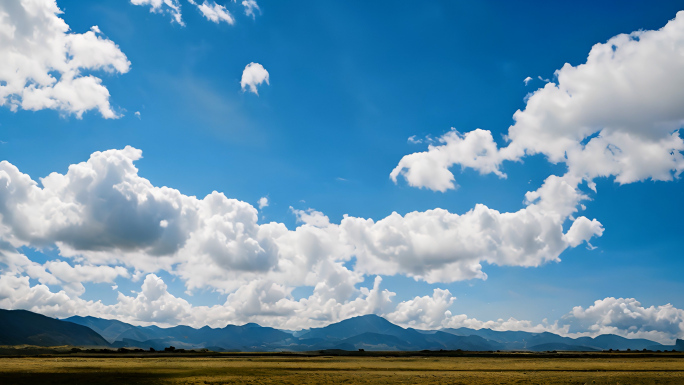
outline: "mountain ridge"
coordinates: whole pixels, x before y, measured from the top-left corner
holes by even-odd
[[[8,310],[0,309],[0,345],[18,345],[23,344],[41,346],[73,345],[78,346],[109,346],[108,342],[90,328],[80,325],[66,322],[25,310]]]
[[[419,330],[411,328],[404,328],[376,315],[367,315],[354,317],[322,327],[294,332],[281,330],[252,323],[214,328],[207,326],[198,328],[182,325],[166,328],[155,326],[136,326],[114,319],[74,316],[60,320],[23,310],[0,310],[0,344],[9,345],[30,344],[43,346],[56,345],[93,346],[106,346],[114,348],[136,348],[160,350],[170,346],[186,349],[212,348],[212,350],[257,352],[262,351],[310,351],[336,349],[351,350],[380,350],[413,351],[426,350],[503,351],[543,351],[558,350],[581,351],[622,350],[684,350],[684,341],[678,340],[671,346],[644,339],[629,339],[612,334],[593,337],[570,338],[547,332],[537,333],[521,331],[495,331],[490,329],[446,328],[435,330]]]

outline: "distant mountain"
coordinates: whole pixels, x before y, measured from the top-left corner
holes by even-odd
[[[65,345],[82,346],[108,346],[107,341],[94,331],[87,327],[64,321],[55,319],[24,310],[0,310],[0,345],[22,345],[53,346]]]
[[[537,351],[560,350],[606,350],[610,349],[619,350],[637,350],[648,349],[652,350],[662,348],[662,345],[646,339],[629,339],[612,334],[593,337],[582,337],[574,339],[569,337],[563,337],[549,332],[535,333],[520,331],[494,331],[490,329],[476,329],[462,328],[452,329],[446,328],[442,331],[460,336],[476,335],[503,344],[503,350],[524,350]]]
[[[263,351],[282,350],[284,346],[291,345],[295,339],[292,334],[268,327],[262,327],[253,323],[240,326],[230,325],[223,328],[212,328],[207,326],[197,329],[184,325],[168,328],[162,328],[155,326],[135,326],[115,320],[109,320],[90,317],[71,317],[64,320],[90,327],[106,336],[107,340],[115,347],[137,347],[146,349],[153,348],[158,350],[170,346],[187,349],[204,348],[209,346],[218,347],[224,350],[255,351]]]
[[[207,326],[197,329],[184,325],[168,328],[153,326],[136,326],[124,322],[93,317],[71,317],[64,320],[57,320],[27,311],[19,310],[0,310],[0,344],[7,345],[28,344],[44,346],[63,345],[88,346],[133,347],[160,350],[170,346],[187,349],[207,348],[220,351],[283,351],[354,350],[358,349],[396,351],[443,350],[485,351],[506,350],[548,351],[556,350],[569,351],[624,350],[684,350],[684,341],[678,340],[674,346],[665,346],[646,339],[629,339],[614,335],[602,335],[594,338],[584,337],[574,339],[547,332],[537,333],[518,331],[499,331],[463,328],[426,331],[400,327],[377,315],[368,315],[355,317],[322,327],[296,332],[280,330],[251,323],[239,326],[230,324],[223,328],[212,328]]]
[[[117,320],[103,319],[89,316],[85,317],[77,316],[73,316],[63,320],[69,322],[88,327],[97,333],[110,343],[122,339],[121,335],[131,330],[136,330],[135,326]],[[135,335],[139,338],[143,335]]]
[[[461,328],[445,328],[441,330],[448,333],[460,336],[465,336],[476,335],[489,340],[507,344],[519,344],[521,349],[526,348],[526,341],[529,340],[532,335],[535,335],[539,333],[532,333],[521,331],[496,331],[489,329],[481,328],[483,329],[472,329],[463,327]]]
[[[311,329],[306,333],[300,336],[300,339],[318,339],[326,341],[330,343],[355,337],[367,333],[399,338],[407,349],[390,349],[393,350],[420,350],[425,344],[426,340],[425,335],[413,329],[405,329],[388,321],[380,316],[374,315],[364,315],[355,317],[332,324],[325,327]]]
[[[615,335],[610,334],[606,335],[601,335],[593,338],[589,337],[581,337],[574,340],[579,344],[595,347],[602,350],[615,349],[624,350],[628,349],[635,350],[649,349],[652,347],[660,345],[650,340],[644,339],[630,339]]]
[[[320,328],[313,328],[300,336],[300,343],[310,348],[305,350],[334,349],[343,349],[343,346],[367,350],[441,350],[467,350],[480,351],[495,350],[501,348],[502,344],[492,341],[488,341],[478,336],[457,336],[439,331],[428,334],[411,328],[406,329],[392,323],[377,315],[364,315],[345,320]]]
[[[649,350],[660,350],[673,351],[671,350],[680,351],[684,351],[684,340],[680,339],[676,339],[675,345],[663,345],[653,346],[646,348]]]
[[[385,318],[371,314],[367,315],[354,317],[320,328],[313,328],[299,337],[304,338],[341,339],[353,337],[363,333],[374,333],[395,336],[405,336],[406,329],[387,321]],[[411,337],[415,337],[421,334],[411,328]]]
[[[532,346],[528,350],[535,351],[598,351],[599,349],[592,347],[555,342],[550,343],[546,343]]]

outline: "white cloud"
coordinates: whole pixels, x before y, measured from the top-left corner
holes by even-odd
[[[225,22],[231,25],[235,24],[235,19],[225,7],[214,2],[203,1],[202,5],[197,3],[193,0],[188,0],[191,4],[195,5],[205,18],[215,23]]]
[[[15,250],[8,249],[4,250],[0,250],[0,266],[5,265],[0,271],[5,274],[16,274],[25,275],[31,278],[38,280],[41,284],[61,286],[67,293],[79,296],[85,292],[85,288],[82,284],[87,282],[102,283],[112,283],[118,277],[129,277],[128,270],[121,266],[89,265],[75,264],[73,266],[66,262],[58,259],[47,261],[43,265],[30,260],[27,256]]]
[[[575,307],[559,319],[552,322],[545,319],[540,323],[512,318],[483,321],[469,317],[465,314],[454,315],[450,310],[446,310],[454,299],[448,291],[436,289],[432,297],[420,297],[397,304],[395,311],[387,315],[388,319],[401,325],[427,329],[468,327],[474,329],[485,328],[498,331],[524,331],[536,333],[549,332],[572,338],[587,336],[594,337],[604,334],[613,334],[628,338],[645,338],[664,344],[673,344],[675,339],[684,337],[684,310],[676,308],[670,304],[659,306],[644,307],[636,300],[610,297],[597,301],[586,309],[580,306]]]
[[[268,197],[262,197],[257,201],[259,209],[262,209],[269,206],[269,201]]]
[[[256,322],[265,326],[296,329],[321,326],[355,316],[367,314],[383,314],[391,309],[391,299],[394,293],[380,289],[381,278],[377,276],[371,289],[363,287],[356,291],[352,299],[346,298],[340,301],[327,297],[316,288],[310,297],[295,301],[290,294],[291,289],[275,283],[255,281],[243,286],[228,296],[224,304],[212,306],[192,306],[188,301],[170,294],[166,283],[154,274],[147,274],[139,291],[130,297],[119,292],[116,303],[106,306],[100,301],[86,301],[78,297],[79,293],[70,293],[66,291],[53,292],[46,285],[40,284],[31,286],[28,278],[4,273],[0,277],[0,307],[7,309],[26,309],[54,317],[67,317],[73,315],[88,315],[106,318],[114,318],[134,324],[168,326],[182,324],[197,327],[208,325],[214,327],[224,327],[227,323],[240,324],[248,322]]]
[[[139,175],[134,163],[143,155],[138,149],[128,148],[93,153],[88,161],[70,166],[66,174],[53,173],[41,180],[42,187],[7,161],[0,163],[0,237],[13,246],[49,247],[55,244],[61,255],[86,264],[122,264],[142,273],[165,269],[181,277],[189,290],[207,287],[230,293],[248,282],[262,280],[289,286],[317,286],[322,280],[335,285],[334,292],[351,294],[362,274],[381,275],[401,274],[432,282],[445,282],[486,277],[481,263],[518,266],[537,266],[549,261],[558,261],[561,252],[602,234],[601,224],[583,217],[576,218],[567,233],[563,232],[563,222],[574,213],[579,201],[587,197],[577,192],[564,178],[550,177],[538,191],[529,193],[527,207],[512,213],[504,213],[479,205],[461,216],[441,209],[409,213],[404,216],[395,213],[379,221],[347,216],[338,224],[331,223],[327,216],[315,210],[292,210],[301,225],[291,232],[281,223],[258,224],[258,210],[251,205],[214,192],[201,199],[184,195],[175,189],[154,186]],[[341,265],[356,256],[354,272]]]
[[[124,267],[118,266],[113,267],[101,265],[97,266],[89,265],[78,265],[72,266],[68,263],[64,261],[50,261],[45,263],[45,267],[57,278],[63,282],[62,286],[69,292],[71,291],[80,294],[84,293],[86,288],[81,284],[85,282],[102,283],[113,283],[117,277],[129,277],[128,271]]]
[[[141,287],[141,291],[134,297],[129,297],[119,293],[114,311],[128,318],[134,317],[138,320],[146,322],[167,325],[172,325],[177,324],[188,317],[191,311],[191,305],[186,300],[174,296],[169,293],[166,285],[162,279],[153,274],[148,274]]]
[[[269,84],[269,73],[264,68],[261,64],[252,62],[246,66],[243,72],[241,82],[241,87],[244,92],[246,87],[249,87],[249,91],[254,93],[258,95],[257,87],[263,83]]]
[[[423,142],[423,140],[421,139],[416,139],[416,135],[412,135],[407,139],[407,143],[412,144],[419,144]]]
[[[508,330],[533,332],[537,333],[548,332],[574,338],[585,336],[594,337],[604,334],[613,334],[628,338],[645,338],[664,344],[673,344],[675,339],[684,337],[684,310],[676,308],[670,304],[659,306],[644,307],[635,299],[631,298],[627,299],[608,297],[601,300],[597,300],[593,305],[585,309],[579,305],[558,320],[550,322],[545,319],[542,323],[536,324],[530,321],[518,320],[514,318],[485,321],[481,321],[463,314],[459,315],[453,315],[448,310],[441,322],[441,326],[450,328],[466,327],[476,329],[485,328],[502,331]]]
[[[105,252],[112,251],[132,252],[138,251],[157,256],[172,254],[188,238],[188,229],[196,226],[197,210],[189,211],[183,207],[198,204],[194,197],[187,197],[172,189],[154,187],[145,179],[138,177],[133,161],[141,158],[141,151],[126,146],[125,150],[97,152],[86,162],[70,166],[66,175],[53,173],[41,180],[43,188],[9,163],[0,161],[0,178],[5,185],[0,190],[0,211],[3,223],[13,229],[13,235],[8,240],[14,244],[50,245],[57,242],[63,255],[75,256],[80,251]],[[162,219],[169,223],[165,228],[159,225]]]
[[[83,113],[96,108],[104,118],[116,118],[120,116],[110,107],[108,89],[102,85],[101,79],[92,75],[83,75],[84,71],[102,71],[110,73],[127,73],[130,67],[128,59],[115,43],[103,37],[97,25],[84,33],[69,32],[69,26],[58,16],[61,12],[54,0],[0,2],[0,105],[7,106],[14,111],[19,109],[32,110],[52,109],[81,118]]]
[[[396,183],[398,175],[402,175],[411,186],[418,187],[423,187],[442,192],[456,187],[453,174],[447,169],[452,165],[460,164],[464,167],[470,167],[476,169],[482,173],[494,173],[502,177],[506,176],[499,169],[501,161],[497,147],[489,131],[478,129],[465,134],[461,134],[454,130],[447,133],[439,139],[440,145],[436,146],[430,145],[427,152],[416,153],[404,156],[390,174],[390,178]]]
[[[345,239],[354,245],[357,259],[356,269],[369,274],[402,274],[432,282],[447,282],[476,278],[485,279],[486,275],[482,270],[482,261],[491,264],[515,266],[538,266],[549,261],[559,261],[559,255],[567,248],[602,234],[603,229],[597,221],[591,221],[584,217],[575,219],[571,228],[572,232],[563,233],[562,225],[575,210],[577,202],[584,197],[561,178],[551,176],[540,190],[540,199],[517,212],[502,213],[480,204],[465,214],[459,215],[440,209],[409,213],[404,216],[395,213],[376,222],[369,219],[345,217],[340,226],[343,230]],[[562,200],[563,204],[554,204],[553,200]]]
[[[29,277],[2,273],[0,276],[0,307],[7,309],[24,309],[36,312],[53,317],[67,317],[74,315],[107,314],[106,306],[99,301],[88,301],[75,297],[71,297],[63,290],[56,293],[50,291],[49,287],[43,284],[39,284],[31,286],[29,281]]]
[[[242,4],[245,8],[245,15],[248,16],[252,16],[254,20],[256,15],[254,11],[259,11],[260,13],[260,9],[256,1],[257,0],[242,0]]]
[[[415,297],[414,299],[402,302],[397,305],[393,312],[386,315],[387,319],[392,322],[403,326],[426,330],[441,328],[449,308],[453,303],[456,298],[452,296],[449,290],[438,289],[434,289],[432,296]]]
[[[3,247],[0,250],[0,264],[5,266],[2,269],[2,273],[19,274],[38,280],[41,284],[54,285],[60,284],[60,280],[48,271],[45,266],[30,260],[27,256],[9,247]]]
[[[499,149],[488,131],[476,130],[460,136],[453,131],[443,135],[440,146],[431,146],[428,151],[405,156],[391,174],[393,180],[402,174],[410,185],[440,191],[455,188],[454,177],[449,168],[458,165],[501,176],[500,165],[504,160],[518,160],[527,155],[544,154],[552,164],[562,162],[568,165],[568,177],[586,180],[593,187],[593,178],[614,176],[617,183],[630,183],[650,178],[654,180],[671,180],[684,170],[684,142],[678,133],[684,122],[684,112],[681,108],[684,98],[684,12],[679,12],[676,18],[659,30],[635,32],[616,36],[604,43],[593,46],[584,65],[574,66],[566,64],[555,73],[557,83],[550,82],[529,96],[525,109],[514,114],[515,124],[510,127],[507,135],[508,145]]]
[[[150,6],[150,12],[157,13],[167,13],[171,14],[174,21],[183,26],[184,24],[182,19],[181,6],[179,0],[131,0],[131,4],[142,6]]]
[[[526,77],[523,81],[525,85],[528,85],[529,82],[533,80],[532,78],[528,76],[529,77]]]
[[[225,22],[231,25],[235,24],[235,18],[225,6],[213,1],[204,0],[200,3],[194,0],[187,0],[187,2],[196,7],[199,12],[208,20],[217,24]],[[152,13],[167,13],[172,16],[172,20],[182,26],[185,26],[182,16],[181,4],[180,0],[131,0],[132,5],[149,6]],[[251,16],[255,18],[256,12],[261,12],[260,8],[255,0],[242,0],[242,6],[244,7],[246,16]]]
[[[141,117],[141,113],[138,111],[137,110],[134,114],[139,120]]]
[[[447,310],[441,322],[442,327],[447,328],[459,328],[464,327],[474,329],[480,329],[484,328],[499,331],[524,331],[534,333],[539,333],[548,332],[571,338],[591,335],[588,333],[569,333],[569,325],[560,325],[558,320],[551,323],[545,318],[541,323],[537,323],[527,320],[521,320],[511,317],[507,319],[502,319],[482,321],[475,318],[471,318],[464,314],[453,315],[451,311]]]
[[[640,302],[633,298],[617,298],[609,297],[602,300],[598,300],[591,306],[585,309],[580,306],[574,307],[571,312],[564,316],[563,321],[570,325],[570,332],[578,332],[587,331],[593,335],[604,334],[617,334],[629,338],[644,338],[667,343],[672,343],[673,338],[684,338],[684,310],[676,308],[670,304],[659,306],[643,307]]]
[[[330,226],[330,222],[328,217],[322,213],[318,211],[312,209],[304,210],[297,210],[290,207],[291,211],[296,215],[298,223],[302,223],[316,227],[323,228]]]
[[[191,232],[184,247],[178,251],[178,256],[183,260],[201,261],[207,265],[220,267],[222,272],[240,272],[251,273],[266,272],[276,267],[278,260],[278,249],[274,239],[270,237],[267,231],[257,224],[258,218],[256,209],[247,203],[227,198],[222,194],[215,192],[202,199],[197,208],[197,213],[200,219],[199,226]]]
[[[256,322],[261,325],[293,330],[323,326],[355,316],[367,314],[378,314],[401,326],[422,329],[456,328],[465,327],[476,329],[486,328],[501,331],[549,332],[573,338],[584,336],[594,337],[603,334],[614,334],[629,338],[646,338],[665,344],[672,344],[676,338],[684,338],[684,311],[671,305],[644,307],[634,299],[617,299],[610,297],[597,301],[587,309],[578,306],[558,320],[551,322],[546,319],[539,323],[512,318],[483,321],[462,314],[454,315],[448,308],[456,301],[448,290],[434,289],[432,296],[419,296],[393,305],[394,293],[380,288],[382,279],[376,276],[372,288],[361,287],[349,299],[339,300],[322,295],[318,286],[310,297],[296,300],[291,297],[291,288],[271,282],[251,282],[228,296],[224,304],[211,306],[193,306],[186,300],[170,294],[166,283],[154,274],[148,274],[142,283],[140,292],[130,296],[119,293],[115,304],[105,305],[99,301],[87,301],[78,297],[78,293],[53,292],[44,284],[31,285],[27,277],[4,272],[0,277],[0,307],[7,309],[26,309],[59,318],[75,315],[115,318],[132,324],[168,326],[183,324],[198,328],[203,326],[224,327],[227,323],[236,324]]]

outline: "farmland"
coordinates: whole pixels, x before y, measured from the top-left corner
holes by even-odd
[[[115,384],[128,383],[151,384],[329,384],[345,383],[368,384],[548,384],[684,384],[684,354],[660,355],[612,354],[558,355],[494,354],[453,356],[421,356],[399,355],[389,353],[355,356],[261,355],[257,354],[183,355],[54,355],[31,357],[0,357],[0,384],[38,383],[47,384],[77,384],[84,383]]]

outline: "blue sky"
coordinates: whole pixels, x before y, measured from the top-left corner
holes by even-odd
[[[428,328],[469,326],[579,333],[612,332],[667,341],[684,334],[681,215],[684,211],[678,143],[684,98],[661,84],[682,88],[681,66],[666,55],[684,50],[675,28],[684,22],[679,1],[664,1],[655,6],[638,1],[553,3],[469,2],[259,2],[251,16],[241,2],[148,1],[43,1],[47,19],[61,18],[71,29],[67,32],[43,28],[59,37],[92,33],[91,47],[49,43],[94,66],[75,64],[76,77],[92,75],[102,80],[113,119],[86,102],[80,118],[74,100],[96,100],[90,93],[54,93],[52,102],[29,105],[29,95],[5,89],[0,114],[0,158],[38,183],[34,196],[3,195],[3,212],[0,306],[25,308],[60,317],[81,314],[120,318],[128,322],[220,326],[251,321],[292,329],[316,326],[372,311],[402,325]],[[443,209],[456,216],[470,212],[478,205],[500,213],[542,210],[508,229],[530,238],[526,244],[498,242],[499,230],[476,220],[439,235],[430,228],[456,219],[421,216],[409,224],[407,213]],[[106,181],[81,190],[77,181],[53,192],[39,180],[54,172],[62,175],[97,152],[128,147],[142,150],[142,158],[124,150],[90,168]],[[127,196],[129,205],[106,201],[123,190],[106,182],[127,160],[135,162],[138,194],[165,186],[177,193],[155,192],[158,205],[148,206]],[[658,31],[667,24],[674,30],[614,44],[616,56],[599,63],[587,63],[592,47],[623,33]],[[157,231],[141,225],[165,217],[179,195],[198,217],[177,228],[170,220]],[[66,73],[13,34],[3,37],[58,80]],[[239,215],[207,218],[199,202],[216,190]],[[537,191],[552,174],[575,195],[563,201],[557,191],[526,203],[526,193]],[[41,31],[41,24],[8,6],[0,25]],[[255,85],[258,95],[240,84],[249,63],[260,63],[269,80]],[[400,241],[362,219],[377,223],[395,212],[402,216],[391,225],[406,229]],[[598,137],[626,158],[607,159],[589,151],[588,142]],[[248,238],[263,250],[252,256],[249,242],[211,226],[238,226],[251,228]],[[557,87],[590,105],[554,110]],[[0,60],[0,87],[13,82],[14,61]],[[606,321],[610,309],[629,309],[634,316]],[[231,16],[215,23],[202,5]],[[460,142],[476,132],[490,132],[480,143]],[[20,88],[51,87],[27,76]],[[44,222],[18,223],[21,215],[40,217]],[[309,261],[292,273],[289,258]],[[543,119],[539,128],[523,121],[525,115]],[[555,142],[560,136],[578,139],[571,147]],[[51,292],[41,303],[34,294],[45,287]],[[65,206],[52,212],[49,196]],[[478,160],[459,158],[472,148]],[[406,256],[394,246],[410,244]],[[604,91],[619,89],[629,84],[615,97]],[[567,235],[578,217],[577,234]],[[155,308],[177,309],[175,316]],[[667,312],[667,322],[654,320]],[[269,206],[258,207],[263,196]],[[448,187],[449,172],[456,180]]]

